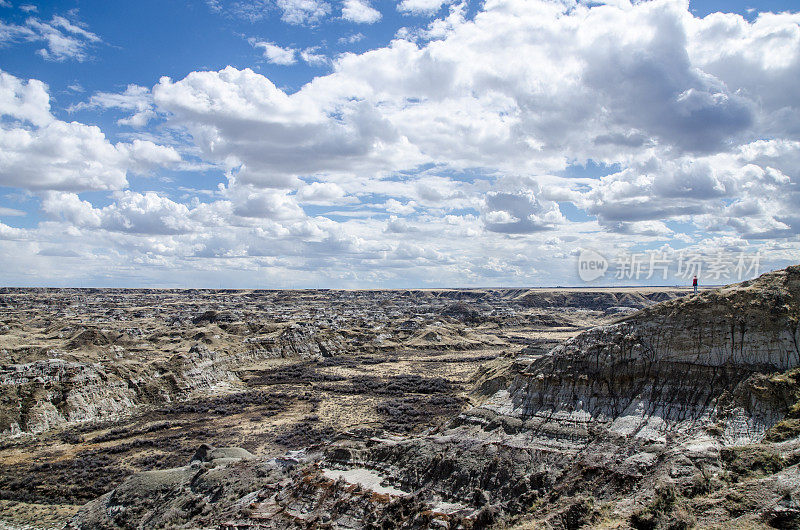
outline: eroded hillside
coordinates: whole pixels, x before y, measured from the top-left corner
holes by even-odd
[[[178,291],[5,289],[0,294],[0,463],[0,510],[6,519],[57,525],[84,503],[109,491],[133,473],[184,465],[202,443],[242,447],[261,458],[282,457],[289,451],[326,447],[341,440],[363,441],[386,436],[405,438],[437,429],[471,405],[482,402],[509,383],[530,360],[590,326],[612,320],[659,299],[684,294],[674,290],[593,292],[598,302],[582,308],[588,292],[564,290],[556,301],[573,307],[551,306],[554,294],[539,290],[347,291]]]
[[[800,307],[800,267],[792,267],[728,288],[662,303],[567,338],[552,349],[523,341],[507,370],[498,369],[497,358],[484,361],[473,379],[472,402],[450,420],[425,432],[348,432],[295,451],[269,457],[238,454],[235,449],[205,449],[178,468],[142,473],[82,508],[71,521],[71,528],[165,527],[280,528],[305,527],[336,528],[406,527],[482,528],[490,526],[529,528],[796,528],[800,523],[800,427],[800,370],[798,366],[798,311]],[[487,399],[479,397],[499,388]]]

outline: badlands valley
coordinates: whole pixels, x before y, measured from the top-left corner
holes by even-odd
[[[493,289],[374,291],[277,291],[25,289],[0,289],[0,528],[451,528],[797,528],[800,524],[800,330],[800,267],[789,267],[740,284],[692,295],[686,289]]]

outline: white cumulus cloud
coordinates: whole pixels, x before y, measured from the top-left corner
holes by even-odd
[[[281,65],[291,65],[296,63],[296,50],[292,48],[282,47],[274,43],[263,41],[254,41],[253,46],[262,50],[263,56],[271,63]]]
[[[368,1],[364,0],[344,0],[342,8],[342,18],[357,23],[371,24],[376,22],[381,19],[381,13],[370,5]]]
[[[796,86],[800,73],[800,21],[795,13],[761,14],[751,21],[730,13],[693,17],[686,2],[659,0],[644,2],[570,3],[535,0],[485,0],[471,19],[464,3],[403,0],[397,9],[412,14],[446,13],[376,49],[326,58],[322,48],[285,48],[273,43],[272,60],[328,65],[330,70],[289,92],[279,82],[246,68],[192,72],[178,79],[164,77],[150,90],[133,86],[119,94],[97,93],[85,105],[164,116],[159,126],[187,142],[181,147],[198,167],[216,168],[227,181],[214,190],[187,191],[180,201],[170,194],[129,190],[115,195],[111,204],[97,209],[79,190],[121,190],[130,174],[176,163],[177,153],[139,133],[139,141],[112,143],[97,127],[60,121],[52,113],[45,84],[0,76],[0,184],[33,190],[49,220],[34,229],[3,228],[2,252],[67,252],[86,255],[100,246],[117,249],[120,264],[133,261],[160,271],[234,268],[302,281],[327,281],[335,286],[424,284],[557,283],[571,280],[564,265],[584,246],[611,252],[676,240],[684,248],[761,248],[777,260],[796,259],[800,229],[800,99]],[[288,24],[316,24],[331,13],[329,3],[312,0],[239,4],[280,14]],[[31,26],[0,30],[20,40]],[[342,4],[344,8],[376,5],[362,1]],[[91,240],[76,235],[91,231]]]
[[[35,80],[24,81],[0,71],[0,160],[0,185],[32,189],[73,190],[106,190],[121,189],[127,185],[127,171],[144,172],[156,166],[163,166],[178,162],[181,158],[174,149],[142,140],[112,144],[98,127],[75,122],[65,122],[52,117],[46,86]]]
[[[312,25],[318,22],[331,12],[330,4],[322,0],[277,0],[277,6],[282,12],[282,20],[290,24],[301,25]]]
[[[401,0],[397,6],[397,10],[401,12],[417,15],[432,15],[439,11],[442,6],[453,2],[455,0]]]
[[[152,96],[149,89],[132,83],[122,93],[98,92],[92,95],[88,101],[73,105],[67,110],[74,111],[89,108],[117,109],[129,112],[129,116],[117,120],[119,124],[140,128],[145,126],[148,122],[156,116],[153,106]]]

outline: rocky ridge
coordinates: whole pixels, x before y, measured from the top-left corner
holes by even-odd
[[[278,357],[317,358],[338,354],[343,348],[343,340],[335,334],[310,331],[295,325],[267,341],[243,341],[244,347],[239,351],[218,352],[202,342],[195,343],[185,352],[177,352],[164,359],[143,364],[129,353],[126,360],[123,346],[110,350],[119,354],[118,362],[91,362],[54,358],[0,367],[0,388],[4,402],[14,404],[0,408],[0,429],[7,437],[27,433],[41,433],[55,427],[92,421],[117,418],[134,412],[137,407],[186,399],[198,394],[224,390],[241,383],[233,370],[243,363]],[[78,337],[87,335],[83,330]]]
[[[595,328],[570,339],[530,365],[507,390],[499,392],[491,401],[461,417],[464,423],[490,424],[501,420],[506,431],[545,434],[540,444],[562,450],[580,450],[598,427],[611,434],[657,442],[664,442],[668,434],[701,435],[710,425],[721,431],[720,439],[726,446],[758,442],[783,416],[795,400],[788,389],[773,383],[767,374],[789,371],[799,365],[800,272],[794,267],[735,286],[653,306],[614,324]]]

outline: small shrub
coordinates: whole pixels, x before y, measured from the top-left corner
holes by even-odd
[[[593,523],[599,518],[600,513],[594,498],[590,496],[591,497],[579,499],[573,503],[565,510],[560,515],[561,521],[564,527],[569,530],[577,530]]]
[[[800,419],[796,418],[786,418],[775,425],[768,431],[764,439],[769,442],[778,442],[787,440],[795,437],[800,436]]]
[[[634,513],[631,517],[631,525],[638,530],[655,530],[659,529],[670,530],[686,530],[694,526],[695,520],[687,507],[683,505],[674,485],[670,484],[665,484],[656,487],[655,495],[651,503]]]
[[[730,473],[731,482],[737,482],[742,478],[755,475],[767,475],[776,473],[785,467],[784,461],[774,448],[763,445],[747,445],[749,446],[723,448],[720,452],[720,457],[726,470]]]
[[[700,495],[704,495],[710,493],[714,490],[714,487],[711,476],[705,469],[701,469],[700,472],[694,475],[690,484],[684,489],[683,494],[687,497],[692,498]]]

